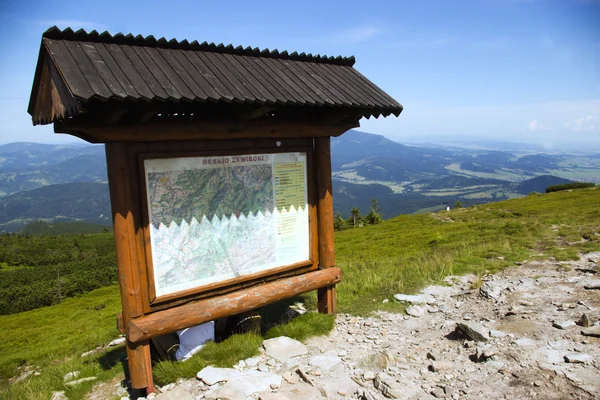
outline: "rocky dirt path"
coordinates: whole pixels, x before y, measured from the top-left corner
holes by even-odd
[[[230,369],[209,368],[200,372],[198,379],[181,381],[163,387],[155,399],[308,399],[433,399],[585,399],[600,398],[600,325],[597,321],[600,317],[600,253],[590,253],[575,261],[564,262],[544,261],[523,262],[498,274],[484,277],[481,288],[471,289],[475,276],[449,277],[446,286],[429,286],[407,311],[409,315],[383,313],[369,318],[339,315],[334,329],[328,336],[311,339],[304,345],[287,338],[267,340],[261,355],[244,361]]]

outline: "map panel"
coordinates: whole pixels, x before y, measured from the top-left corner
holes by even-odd
[[[156,296],[168,294],[235,277],[307,260],[309,256],[308,212],[306,182],[306,153],[281,153],[232,156],[149,159],[144,161]]]

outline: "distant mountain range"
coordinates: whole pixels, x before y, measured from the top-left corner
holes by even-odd
[[[411,146],[398,143],[381,136],[352,130],[337,138],[332,138],[332,162],[335,211],[347,216],[351,208],[358,206],[363,213],[368,213],[372,198],[376,198],[385,218],[404,213],[433,211],[454,205],[459,200],[464,206],[526,195],[534,191],[543,192],[547,186],[576,180],[600,183],[600,154],[580,155],[535,153],[534,147],[523,148],[523,152],[435,145]],[[82,221],[104,225],[111,224],[104,145],[51,145],[32,143],[12,143],[0,146],[0,231],[18,231],[26,224],[37,220],[60,221]]]
[[[33,143],[12,143],[0,146],[0,198],[15,193],[53,184],[76,182],[107,182],[106,164],[103,145],[53,145]]]

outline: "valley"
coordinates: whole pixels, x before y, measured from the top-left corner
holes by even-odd
[[[332,140],[332,163],[335,212],[347,218],[352,208],[357,207],[364,215],[368,212],[373,198],[377,198],[383,218],[391,218],[397,215],[436,211],[452,207],[458,202],[465,206],[521,197],[533,192],[543,192],[547,186],[575,181],[600,183],[600,153],[544,153],[542,148],[528,144],[503,143],[499,145],[507,150],[477,142],[444,145],[428,143],[404,145],[378,135],[352,130]],[[12,143],[0,146],[0,232],[19,232],[28,224],[41,220],[50,223],[75,221],[109,226],[111,222],[104,147],[100,145],[52,145],[33,143]]]

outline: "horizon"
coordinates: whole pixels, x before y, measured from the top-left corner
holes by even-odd
[[[68,135],[54,134],[51,125],[33,127],[27,108],[42,33],[52,25],[65,28],[118,32],[221,43],[283,50],[357,57],[355,68],[405,106],[399,118],[363,119],[357,130],[381,135],[398,142],[423,142],[471,137],[479,139],[534,144],[550,149],[569,147],[600,147],[600,28],[594,23],[600,19],[600,0],[469,0],[456,5],[439,0],[425,3],[376,1],[365,14],[360,3],[353,1],[323,3],[310,1],[298,4],[263,1],[261,7],[243,2],[230,3],[225,14],[221,5],[184,2],[185,13],[144,4],[144,8],[112,1],[98,5],[85,3],[75,8],[65,1],[52,1],[42,10],[29,0],[19,2],[11,0],[0,5],[0,42],[5,52],[0,65],[0,81],[4,90],[0,98],[0,143],[27,142],[58,144],[84,142]],[[116,7],[122,11],[117,14],[109,12]]]

